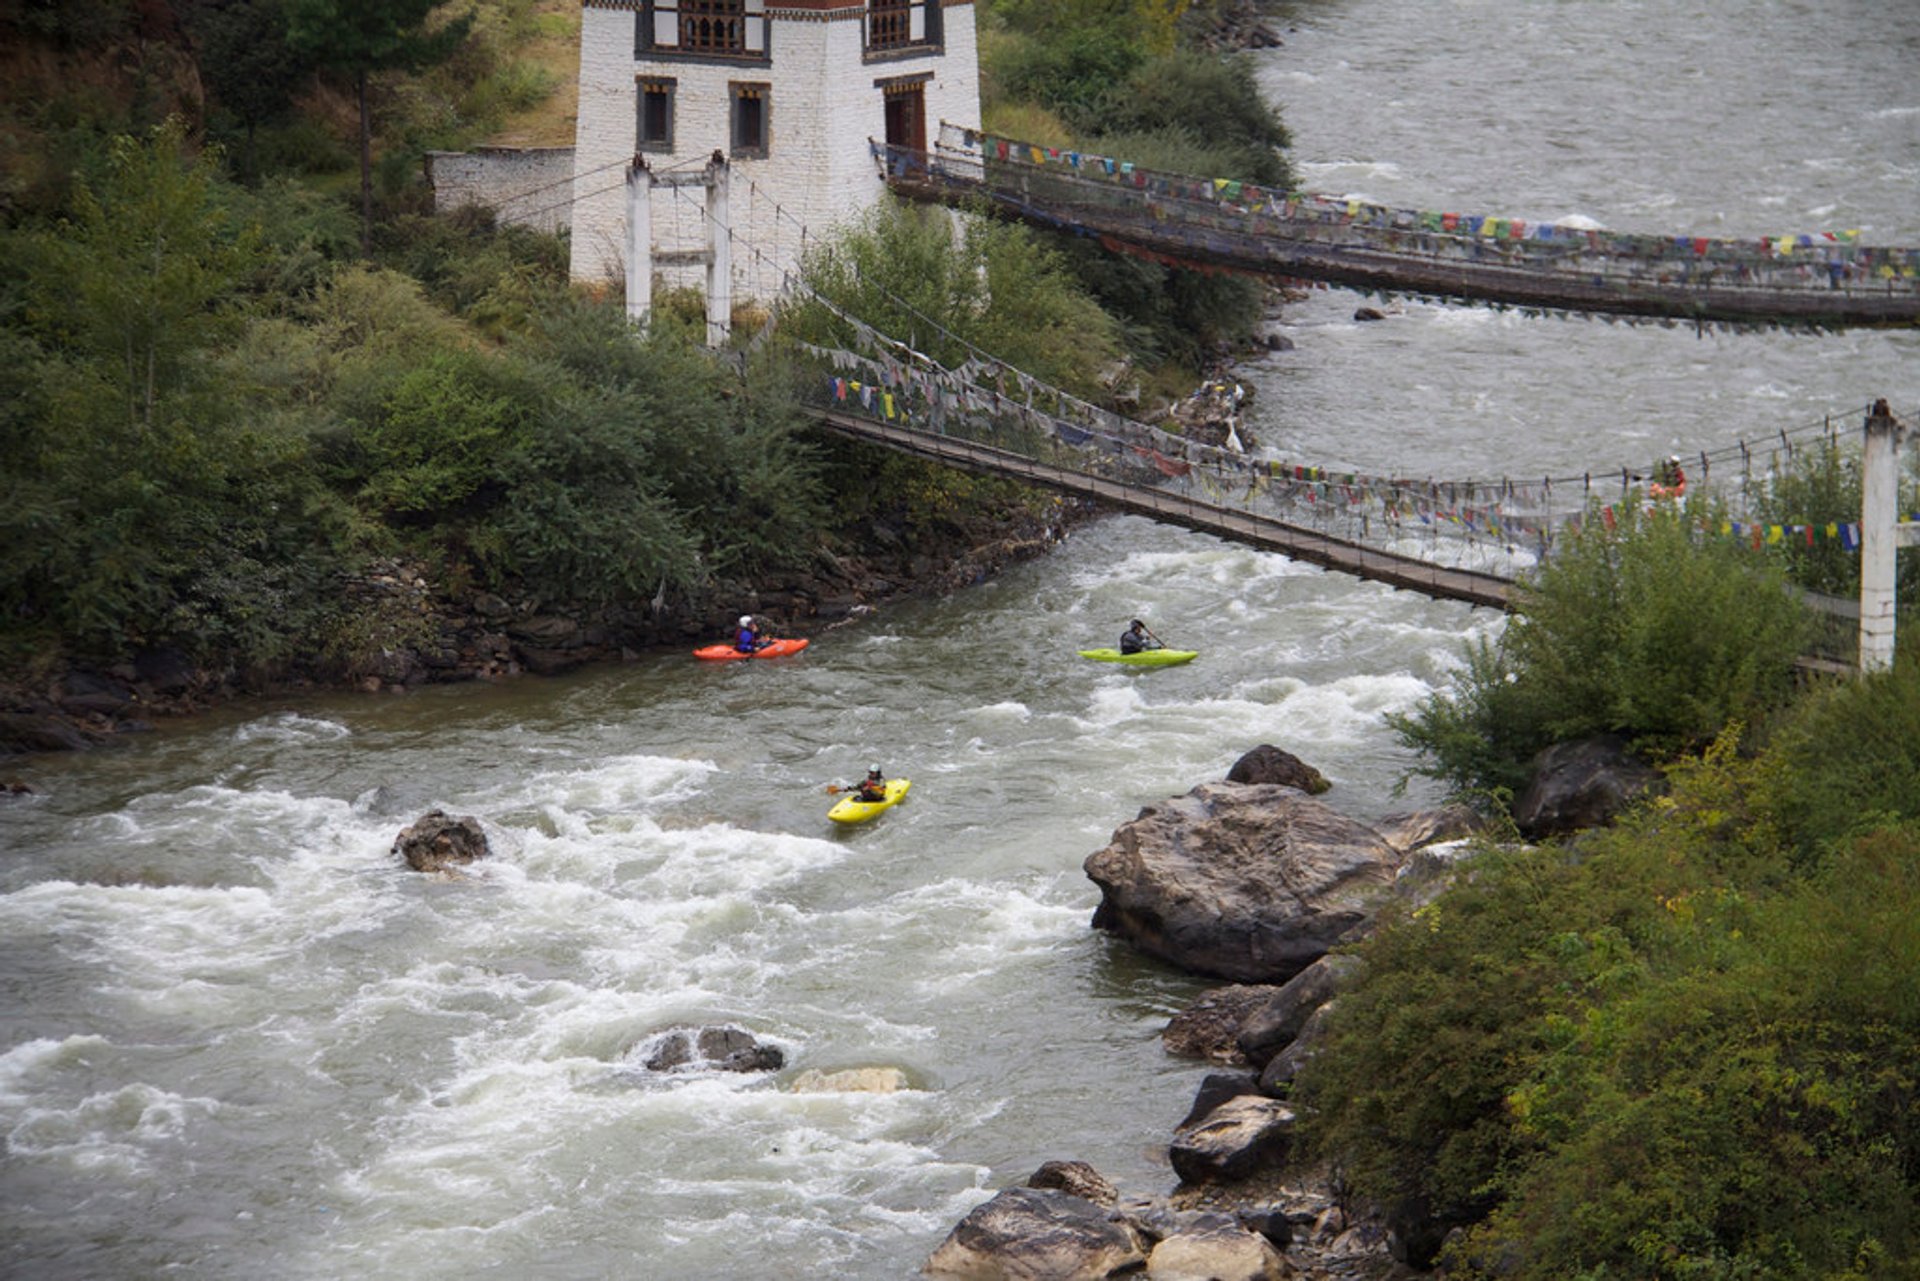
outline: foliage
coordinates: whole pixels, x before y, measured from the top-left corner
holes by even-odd
[[[1783,467],[1768,474],[1757,504],[1756,516],[1766,524],[1827,526],[1859,521],[1862,508],[1862,482],[1858,452],[1842,448],[1836,437],[1793,451]],[[1851,598],[1859,595],[1861,558],[1834,539],[1821,537],[1809,544],[1788,539],[1765,550],[1784,564],[1789,579],[1807,590]],[[1920,550],[1902,549],[1898,554],[1898,597],[1903,600],[1920,600]],[[1920,487],[1911,473],[1902,479],[1899,508],[1902,513],[1920,508]]]
[[[162,404],[184,377],[187,354],[230,331],[236,311],[235,286],[253,263],[253,236],[221,207],[216,169],[208,157],[189,158],[184,151],[185,124],[174,119],[142,141],[126,136],[113,145],[109,169],[98,191],[83,182],[74,193],[74,219],[25,243],[36,262],[27,285],[27,318],[43,341],[89,358],[123,400],[125,419],[134,430],[153,432]]]
[[[289,42],[288,0],[190,0],[182,16],[196,43],[201,76],[217,102],[239,123],[244,137],[240,174],[249,181],[258,176],[255,141],[259,126],[282,119],[291,109],[294,90],[313,67],[305,53]]]
[[[1026,371],[1086,395],[1098,390],[1100,371],[1117,355],[1115,326],[1078,288],[1060,258],[1023,227],[969,218],[957,236],[946,213],[898,204],[876,209],[866,223],[810,258],[803,270],[808,287],[841,308],[951,368],[966,361],[975,347]],[[804,303],[790,328],[800,336],[851,347],[853,339],[824,307]]]
[[[1360,1192],[1390,1206],[1425,1206],[1437,1227],[1471,1226],[1451,1256],[1454,1276],[1540,1277],[1916,1275],[1920,1228],[1911,1211],[1920,1182],[1920,1133],[1910,1103],[1920,1079],[1920,933],[1912,925],[1920,894],[1920,824],[1885,827],[1842,848],[1829,868],[1808,880],[1790,874],[1762,785],[1773,763],[1739,759],[1728,736],[1702,762],[1674,775],[1673,795],[1612,830],[1592,834],[1579,849],[1487,849],[1437,901],[1396,915],[1363,947],[1364,975],[1336,1004],[1329,1042],[1296,1083],[1310,1149],[1338,1162]]]
[[[1473,655],[1454,692],[1434,693],[1410,715],[1391,718],[1400,740],[1426,755],[1421,770],[1467,790],[1518,789],[1532,756],[1552,743],[1604,733],[1618,734],[1657,759],[1702,746],[1732,722],[1755,723],[1790,695],[1793,665],[1809,631],[1805,612],[1789,597],[1777,572],[1726,541],[1703,536],[1688,513],[1665,503],[1648,510],[1625,505],[1606,518],[1596,509],[1580,528],[1562,537],[1551,556],[1516,594],[1513,617],[1492,650]]]
[[[1790,841],[1806,860],[1815,861],[1843,841],[1883,825],[1920,820],[1920,650],[1910,644],[1900,652],[1893,670],[1826,685],[1798,702],[1774,736],[1772,756],[1778,766],[1769,778],[1769,795]]]

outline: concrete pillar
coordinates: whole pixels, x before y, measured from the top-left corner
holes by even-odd
[[[718,349],[726,344],[730,334],[731,312],[731,248],[729,198],[729,167],[726,158],[716,149],[707,165],[706,225],[709,241],[709,257],[707,265],[707,284],[706,341],[709,346]]]
[[[1899,449],[1904,429],[1893,417],[1885,400],[1878,400],[1865,420],[1862,464],[1861,573],[1859,664],[1862,673],[1890,670],[1894,660],[1897,603],[1896,552],[1904,540],[1898,513]]]
[[[654,176],[641,155],[636,154],[626,172],[627,199],[626,310],[630,323],[637,325],[644,323],[650,311],[652,270],[651,198]]]

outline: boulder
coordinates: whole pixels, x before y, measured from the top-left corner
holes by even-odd
[[[402,830],[391,848],[415,871],[438,872],[469,863],[490,853],[488,841],[479,821],[471,816],[453,817],[436,808]]]
[[[1353,956],[1333,954],[1320,958],[1278,989],[1269,989],[1270,997],[1243,1021],[1236,1044],[1246,1062],[1263,1065],[1298,1037],[1313,1014],[1333,997],[1337,987],[1359,970],[1361,963]]]
[[[542,615],[510,624],[505,630],[513,640],[538,648],[555,650],[576,647],[580,642],[581,627],[574,619],[554,615]]]
[[[1226,1214],[1198,1216],[1199,1220],[1155,1244],[1148,1258],[1146,1276],[1149,1281],[1282,1281],[1295,1275],[1283,1256],[1268,1239],[1248,1229]]]
[[[1244,754],[1232,767],[1226,776],[1229,782],[1248,784],[1270,784],[1294,787],[1311,795],[1319,795],[1329,790],[1330,784],[1319,771],[1290,753],[1269,744],[1262,744]]]
[[[1468,807],[1455,804],[1438,808],[1388,816],[1374,822],[1372,826],[1388,843],[1405,854],[1434,844],[1454,842],[1474,835],[1483,829],[1485,823]]]
[[[134,658],[134,666],[139,682],[161,695],[177,695],[187,692],[197,681],[199,674],[191,660],[179,650],[169,647],[154,647],[142,651]]]
[[[1119,1200],[1118,1189],[1088,1162],[1077,1161],[1047,1161],[1027,1180],[1026,1187],[1060,1191],[1109,1208],[1117,1205]]]
[[[1281,1101],[1258,1095],[1239,1095],[1218,1106],[1199,1123],[1177,1129],[1168,1154],[1174,1172],[1186,1183],[1236,1182],[1282,1164],[1291,1148],[1296,1114]]]
[[[1163,1045],[1168,1053],[1177,1057],[1208,1060],[1224,1064],[1240,1065],[1248,1062],[1237,1040],[1247,1019],[1265,1006],[1279,989],[1271,985],[1241,985],[1208,989],[1172,1018],[1163,1032]]]
[[[1088,857],[1083,868],[1103,891],[1092,925],[1121,935],[1140,949],[1191,972],[1251,983],[1284,983],[1370,919],[1376,897],[1392,883],[1401,855],[1372,830],[1288,786],[1209,783],[1142,813],[1116,831],[1108,846]]]
[[[1259,1082],[1262,1093],[1278,1096],[1292,1083],[1303,1065],[1317,1054],[1326,1034],[1330,1017],[1337,1004],[1337,1000],[1330,1000],[1313,1011],[1296,1037],[1270,1059],[1262,1071]]]
[[[582,666],[588,661],[590,656],[586,651],[574,649],[552,649],[516,642],[513,647],[514,657],[526,671],[543,676],[559,675]]]
[[[58,715],[28,712],[0,712],[0,755],[88,749],[100,741],[99,736],[90,733]]]
[[[644,1065],[649,1071],[662,1072],[679,1070],[748,1072],[775,1071],[784,1066],[784,1054],[776,1047],[763,1043],[743,1029],[733,1026],[709,1026],[698,1028],[670,1028],[654,1037]]]
[[[1201,1081],[1187,1115],[1178,1123],[1176,1129],[1187,1129],[1198,1125],[1223,1104],[1234,1098],[1259,1094],[1258,1079],[1252,1072],[1236,1072],[1210,1073]]]
[[[1147,1258],[1144,1239],[1136,1227],[1121,1216],[1089,1200],[1057,1190],[1024,1188],[1008,1188],[969,1213],[931,1254],[922,1269],[925,1275],[998,1281],[1100,1281],[1124,1270],[1142,1268]]]
[[[1630,754],[1624,741],[1610,734],[1556,745],[1543,750],[1534,761],[1532,779],[1515,808],[1514,819],[1521,832],[1534,839],[1607,824],[1641,796],[1662,784],[1659,772]]]
[[[868,1067],[829,1072],[813,1069],[801,1072],[788,1085],[789,1090],[796,1093],[893,1093],[911,1088],[906,1073],[897,1068]]]

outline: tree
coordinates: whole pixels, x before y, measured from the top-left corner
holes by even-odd
[[[295,86],[313,68],[310,55],[289,42],[288,0],[199,0],[187,12],[186,21],[198,45],[198,66],[217,101],[240,122],[246,137],[240,173],[249,182],[256,176],[255,149],[257,127],[281,117],[290,105]]]
[[[438,0],[289,0],[288,23],[289,43],[321,64],[352,76],[358,106],[363,256],[371,257],[372,199],[371,123],[368,96],[369,75],[381,70],[418,70],[444,60],[465,39],[474,19],[470,12],[430,32],[426,26]]]

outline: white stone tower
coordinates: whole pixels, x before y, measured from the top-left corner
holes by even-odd
[[[926,148],[943,120],[978,128],[979,102],[976,29],[973,0],[583,0],[571,253],[572,277],[615,285],[624,280],[628,222],[625,168],[637,153],[657,175],[692,174],[717,152],[728,161],[734,295],[770,297],[802,253],[801,227],[818,237],[869,209],[884,192],[868,141]],[[707,241],[701,191],[662,184],[649,197],[650,222],[661,278],[674,285],[699,281],[698,268],[671,265],[675,252],[699,247]]]

